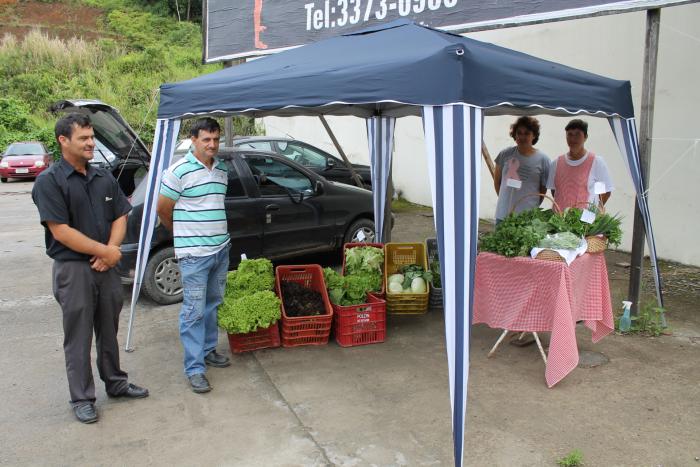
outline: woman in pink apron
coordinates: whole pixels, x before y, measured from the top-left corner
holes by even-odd
[[[567,144],[570,150],[553,161],[550,168],[547,186],[552,191],[557,207],[561,210],[571,207],[585,208],[591,204],[602,211],[614,188],[606,164],[602,158],[587,150],[584,145],[588,136],[588,125],[584,120],[574,119],[569,122],[565,128]]]

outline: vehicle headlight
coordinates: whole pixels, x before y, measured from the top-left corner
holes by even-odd
[[[5,161],[1,161],[0,164],[0,168],[7,168],[9,167],[9,163]]]
[[[34,165],[37,167],[43,167],[45,165],[44,161],[39,160],[37,161],[36,161]]]

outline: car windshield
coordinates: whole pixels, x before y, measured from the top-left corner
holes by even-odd
[[[40,155],[47,154],[42,144],[38,143],[14,143],[10,145],[5,153],[6,156],[13,155],[31,155],[36,154]]]

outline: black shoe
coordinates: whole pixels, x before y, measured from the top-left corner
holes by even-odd
[[[93,403],[87,403],[79,405],[73,407],[74,413],[78,421],[85,424],[90,424],[98,421],[98,415],[96,411],[95,407]]]
[[[205,363],[208,365],[221,368],[228,367],[230,364],[229,358],[216,352],[215,349],[205,356]]]
[[[114,395],[108,394],[110,398],[111,397],[136,398],[144,398],[149,396],[149,391],[145,388],[143,388],[131,383],[129,383],[126,390],[119,394]]]
[[[188,378],[193,392],[198,393],[205,393],[211,391],[212,388],[209,383],[206,377],[202,372],[197,374],[193,375]]]

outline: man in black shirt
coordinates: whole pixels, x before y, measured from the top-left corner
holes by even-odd
[[[120,246],[126,231],[126,216],[131,208],[117,182],[107,170],[93,166],[88,162],[93,158],[94,134],[89,117],[74,112],[56,122],[55,133],[62,152],[62,158],[38,176],[31,195],[39,210],[40,220],[45,229],[46,252],[53,260],[53,293],[63,312],[64,349],[71,404],[78,420],[84,423],[96,422],[98,417],[95,407],[95,387],[91,367],[92,330],[96,337],[97,365],[100,377],[105,383],[107,394],[112,397],[142,398],[148,396],[147,390],[128,382],[126,373],[120,369],[117,335],[119,316],[123,302],[121,280],[113,268],[121,258]]]

